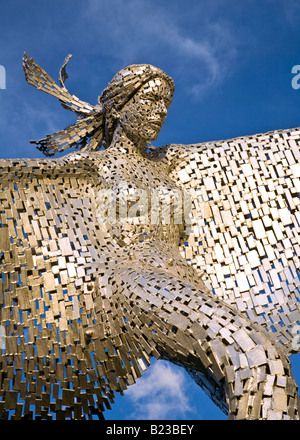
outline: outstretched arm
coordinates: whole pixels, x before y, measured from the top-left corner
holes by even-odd
[[[55,170],[59,171],[62,165],[63,165],[63,161],[60,159],[37,159],[18,158],[14,159],[0,159],[0,166],[1,182],[5,177],[10,178],[22,176],[32,176],[40,175],[49,173],[52,175]]]
[[[76,176],[86,173],[91,173],[92,171],[97,169],[94,161],[89,153],[84,153],[81,152],[77,153],[72,153],[57,159],[49,159],[39,158],[29,159],[25,158],[7,159],[0,159],[0,179],[2,183],[6,180],[10,180],[21,178],[27,178],[48,177],[54,179],[59,177]]]
[[[255,151],[261,150],[283,151],[289,165],[292,165],[294,162],[299,163],[300,155],[300,127],[291,129],[270,131],[270,132],[239,137],[230,139],[190,144],[169,144],[156,149],[153,155],[169,165],[170,173],[177,167],[177,173],[180,169],[186,169],[188,162],[191,169],[207,167],[210,163],[215,169],[215,152],[224,164],[227,152],[231,155],[231,151],[237,152],[234,156],[238,161],[243,160],[247,157],[256,156]],[[183,171],[181,180],[184,184],[188,178],[184,179],[185,173]],[[188,167],[187,173],[192,174]],[[262,160],[266,160],[265,159],[261,153]],[[284,157],[279,158],[284,160]]]
[[[287,347],[290,352],[299,351],[299,343],[293,332],[293,327],[300,322],[299,291],[300,274],[299,270],[300,258],[299,242],[300,218],[300,129],[281,130],[223,141],[189,145],[170,145],[159,149],[157,153],[169,166],[171,179],[186,190],[196,189],[201,192],[202,200],[201,219],[192,228],[189,237],[181,247],[181,251],[196,269],[206,271],[208,285],[216,295],[231,304],[254,321],[264,326],[271,332]]]

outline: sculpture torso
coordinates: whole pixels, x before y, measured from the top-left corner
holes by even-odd
[[[99,169],[99,173],[102,179],[100,189],[109,189],[118,201],[116,209],[120,208],[121,200],[127,200],[127,213],[126,218],[121,220],[117,217],[113,228],[118,230],[120,235],[120,239],[124,241],[125,246],[135,243],[162,240],[178,247],[179,239],[179,228],[183,225],[177,224],[174,220],[174,197],[181,194],[180,188],[169,179],[167,166],[160,161],[154,161],[141,155],[131,154],[121,149],[117,150],[114,148],[100,153],[94,153],[100,158]],[[154,206],[155,200],[159,205],[159,210],[156,218],[154,209],[152,219],[151,217],[151,205]],[[137,212],[141,207],[144,208],[143,212]],[[162,210],[166,209],[164,217]],[[100,204],[103,200],[99,197]],[[142,216],[144,211],[146,217]]]
[[[103,195],[107,189],[118,201],[129,193],[133,196],[127,198],[127,217],[121,221],[117,217],[115,223],[105,222],[105,228],[110,238],[120,246],[116,253],[116,260],[110,259],[109,265],[115,271],[115,265],[125,267],[137,264],[146,267],[158,267],[182,279],[195,282],[196,277],[201,288],[207,290],[200,277],[196,275],[194,270],[188,262],[183,259],[179,251],[180,238],[184,227],[183,201],[184,197],[182,190],[169,177],[169,165],[164,161],[128,152],[121,148],[110,148],[104,151],[93,153],[94,163],[99,175],[99,181],[98,194],[95,193],[97,207],[96,211],[102,208]],[[144,206],[141,200],[141,189],[146,197],[146,208],[147,218],[136,215],[136,207]],[[151,218],[151,204],[155,203],[155,196],[159,199],[159,213],[154,222]],[[179,212],[183,216],[180,224],[175,215]],[[97,221],[102,220],[96,215]],[[128,259],[128,253],[132,255]],[[117,201],[117,211],[119,206]],[[107,252],[104,247],[103,252]]]

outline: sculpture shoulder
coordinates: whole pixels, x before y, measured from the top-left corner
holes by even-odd
[[[151,154],[152,160],[160,161],[168,166],[169,172],[171,172],[179,163],[183,159],[190,155],[194,152],[200,149],[204,149],[208,147],[208,143],[199,143],[197,144],[187,144],[189,145],[181,144],[169,144],[156,148]]]

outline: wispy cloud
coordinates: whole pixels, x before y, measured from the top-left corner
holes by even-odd
[[[291,0],[271,0],[271,2],[276,3],[276,6],[283,10],[283,17],[285,17],[289,24],[294,26],[299,24],[300,10],[300,5],[299,1]]]
[[[104,1],[100,3],[96,0],[88,0],[85,4],[85,13],[88,18],[93,29],[93,35],[98,34],[99,41],[105,41],[106,45],[93,46],[90,50],[98,50],[105,51],[123,64],[140,61],[147,53],[147,61],[139,62],[160,62],[164,64],[167,58],[169,63],[168,69],[171,73],[184,81],[192,93],[200,96],[206,89],[222,82],[231,71],[237,56],[239,42],[228,22],[215,19],[210,20],[204,19],[201,9],[195,7],[195,13],[199,15],[195,33],[195,23],[192,32],[186,23],[180,22],[177,14],[168,9],[162,4],[140,0],[133,0],[126,2],[119,0]],[[105,16],[105,22],[100,18]]]
[[[160,360],[155,363],[135,384],[128,388],[125,394],[135,405],[134,413],[129,415],[129,419],[146,420],[173,420],[184,419],[195,412],[193,405],[188,396],[188,386],[186,377],[179,367],[175,367],[165,361]]]

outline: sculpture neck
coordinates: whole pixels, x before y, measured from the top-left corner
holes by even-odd
[[[113,138],[110,145],[107,150],[111,149],[115,149],[122,150],[131,155],[142,156],[147,155],[147,147],[143,140],[130,139],[121,125],[119,124],[114,132]]]

